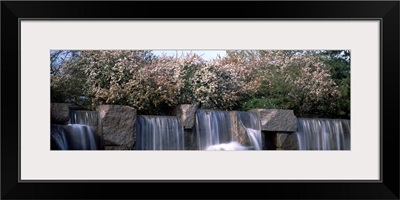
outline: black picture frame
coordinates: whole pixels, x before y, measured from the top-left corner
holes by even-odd
[[[211,198],[228,199],[399,199],[399,5],[398,1],[234,1],[80,1],[1,1],[1,118],[1,199],[113,199],[207,199]],[[177,19],[181,20],[250,19],[262,20],[267,19],[333,19],[338,20],[361,19],[379,19],[381,23],[381,106],[381,181],[333,181],[329,182],[319,181],[141,181],[137,182],[125,181],[115,181],[99,182],[93,181],[19,182],[19,147],[20,115],[21,111],[20,102],[19,54],[20,50],[19,35],[19,19]]]

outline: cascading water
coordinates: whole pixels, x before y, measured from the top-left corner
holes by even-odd
[[[298,131],[295,133],[299,142],[299,149],[302,150],[350,150],[350,120],[342,119],[312,119],[298,118]]]
[[[99,149],[99,143],[95,136],[92,130],[93,126],[97,126],[97,112],[93,111],[70,111],[70,124],[66,125],[51,125],[51,149],[56,150],[95,150]]]
[[[53,125],[52,123],[51,128],[51,149],[54,150],[67,150],[69,149],[68,142],[69,144],[65,131],[66,133],[66,131],[62,125]]]
[[[77,124],[70,124],[69,126],[71,129],[71,140],[70,149],[79,150],[94,150],[98,149],[98,148],[94,134],[89,126],[85,125]]]
[[[52,147],[50,147],[54,150],[97,150],[98,146],[97,141],[90,127],[85,125],[77,124],[69,124],[67,125],[51,125],[51,131]]]
[[[153,116],[139,115],[137,119],[137,140],[136,149],[141,150],[184,150],[184,132],[183,127],[179,118],[174,116]]]
[[[231,118],[229,112],[225,111],[207,110],[198,109],[196,112],[196,128],[198,140],[198,144],[199,150],[207,150],[210,146],[217,145],[224,143],[228,143],[232,141],[233,135],[231,129],[232,125],[231,124]]]
[[[73,110],[69,111],[69,124],[81,124],[89,126],[97,126],[98,122],[98,112],[96,111],[86,111]]]
[[[261,150],[262,148],[261,128],[260,120],[256,114],[251,112],[244,112],[238,111],[237,114],[239,120],[241,125],[244,127],[249,137],[251,143],[255,150]]]

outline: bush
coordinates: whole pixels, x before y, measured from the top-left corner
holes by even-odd
[[[142,114],[165,114],[167,110],[179,104],[198,104],[203,108],[230,110],[247,110],[257,108],[282,109],[293,109],[299,116],[308,114],[335,115],[348,116],[350,108],[350,76],[340,81],[335,80],[331,77],[332,67],[318,54],[301,51],[228,51],[228,57],[207,61],[194,54],[188,54],[177,58],[165,56],[156,57],[149,51],[122,51],[108,50],[106,51],[81,51],[78,58],[62,64],[62,70],[57,74],[52,74],[51,81],[52,101],[72,101],[92,108],[101,104],[115,104],[133,106]]]

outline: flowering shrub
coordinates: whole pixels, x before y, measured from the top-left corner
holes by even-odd
[[[82,68],[87,76],[86,84],[87,88],[87,95],[92,97],[92,105],[95,106],[101,104],[113,104],[128,105],[136,108],[140,111],[147,112],[154,112],[159,108],[166,105],[170,106],[178,104],[177,99],[171,97],[179,95],[182,82],[180,78],[180,69],[175,60],[171,58],[165,57],[157,59],[147,52],[143,51],[110,51],[83,51],[82,59],[85,59],[85,64]]]
[[[91,100],[90,104],[92,108],[101,104],[113,104],[128,105],[136,108],[141,114],[161,114],[164,110],[179,104],[200,104],[202,108],[227,109],[276,108],[287,109],[293,109],[299,113],[312,113],[324,111],[333,113],[337,110],[336,99],[341,97],[341,93],[330,73],[330,66],[324,63],[320,57],[306,52],[280,51],[228,51],[227,57],[206,61],[194,53],[178,57],[161,56],[157,57],[149,51],[105,50],[103,51],[81,51],[79,58],[72,61],[63,63],[59,74],[53,74],[51,78],[52,101],[66,101],[66,99],[73,99],[77,96],[86,96]]]
[[[294,109],[298,114],[309,113],[315,113],[319,111],[330,112],[335,112],[335,101],[341,95],[336,84],[331,77],[330,72],[330,67],[322,62],[319,56],[312,55],[305,53],[287,54],[287,51],[267,51],[262,55],[258,52],[249,63],[252,67],[252,79],[249,83],[253,83],[254,88],[252,88],[253,93],[252,97],[249,101],[244,103],[244,109],[259,108],[269,108]]]
[[[217,62],[210,62],[205,64],[205,66],[196,70],[193,76],[189,80],[190,85],[193,92],[193,97],[196,102],[200,102],[203,108],[224,109],[231,109],[236,107],[238,103],[238,95],[244,92],[245,87],[244,76],[233,66],[228,64],[226,65],[222,65]]]
[[[324,65],[318,57],[306,55],[297,55],[290,58],[289,60],[274,71],[273,75],[274,79],[272,79],[272,87],[277,88],[284,86],[287,86],[281,91],[286,93],[291,100],[291,107],[293,107],[300,113],[313,113],[317,110],[329,111],[334,109],[334,100],[340,96],[336,83],[331,79],[329,66]],[[270,92],[276,91],[275,89]],[[324,108],[320,107],[324,105]]]

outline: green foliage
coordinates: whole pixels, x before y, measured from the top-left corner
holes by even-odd
[[[242,108],[243,110],[258,109],[282,109],[282,107],[277,105],[281,103],[281,101],[277,99],[263,98],[252,98],[252,99],[248,101],[243,103],[243,107]]]
[[[78,67],[81,63],[79,59],[80,51],[73,51],[55,50],[51,52],[51,102],[71,103],[79,106],[84,107],[89,109],[91,104],[89,100],[85,96],[85,92],[84,88],[85,82],[86,77],[83,71]]]
[[[316,115],[323,117],[330,116],[348,118],[350,114],[350,53],[346,51],[227,51],[227,57],[206,61],[194,54],[189,54],[180,57],[154,56],[151,51],[121,51],[109,50],[107,51],[77,51],[73,52],[59,51],[51,51],[51,94],[52,102],[71,102],[91,109],[101,104],[115,104],[133,106],[142,114],[165,114],[171,108],[179,104],[197,104],[204,108],[208,108],[228,110],[246,110],[258,108],[277,109],[293,109],[297,116]],[[57,57],[63,56],[63,60]]]
[[[321,58],[326,64],[331,66],[331,70],[332,78],[336,83],[338,85],[338,89],[342,97],[336,99],[337,110],[336,111],[337,117],[343,117],[350,118],[350,63],[351,59],[349,50],[337,50],[335,51],[321,51]]]
[[[293,109],[298,116],[309,115],[330,116],[339,110],[336,100],[341,99],[343,95],[335,82],[331,77],[331,66],[324,63],[318,53],[305,51],[262,51],[257,54],[252,56],[253,61],[248,63],[253,64],[253,72],[250,76],[252,81],[258,83],[258,86],[254,87],[250,96],[242,99],[245,99],[242,109],[245,110],[259,108],[266,108]]]
[[[344,117],[349,118],[350,116],[350,77],[348,77],[344,79],[339,83],[339,90],[342,95],[342,97],[338,99],[337,98],[338,114],[341,116],[339,117]]]

